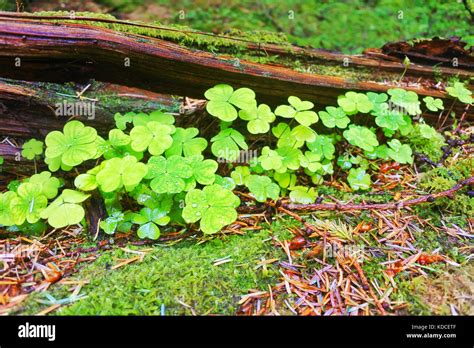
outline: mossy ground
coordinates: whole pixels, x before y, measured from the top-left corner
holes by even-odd
[[[417,315],[451,315],[455,313],[463,315],[474,315],[473,297],[474,281],[474,265],[471,263],[457,268],[447,267],[436,277],[430,278],[420,276],[408,281],[401,282],[399,286],[399,293],[401,297],[408,305],[406,310],[408,314]],[[453,312],[451,305],[453,305],[455,312]]]
[[[232,315],[236,313],[240,296],[246,294],[249,289],[267,289],[268,285],[274,283],[278,274],[277,269],[270,264],[265,268],[257,268],[259,261],[282,257],[282,251],[273,246],[272,236],[285,237],[285,229],[276,224],[272,234],[267,229],[256,232],[249,231],[244,235],[220,236],[199,245],[194,239],[168,246],[164,245],[155,246],[144,258],[142,262],[126,265],[114,270],[110,269],[122,260],[134,257],[137,254],[128,253],[118,248],[104,253],[95,261],[87,265],[68,280],[89,280],[79,294],[85,297],[67,306],[63,306],[54,314],[61,315],[189,315],[193,314],[223,314]],[[50,296],[59,301],[67,302],[67,298],[71,296],[71,289],[64,285],[56,284],[46,293],[34,293],[20,310],[22,314],[35,314],[54,303],[42,303]],[[232,261],[214,266],[215,261],[229,256]],[[128,247],[138,251],[151,248],[143,247]]]

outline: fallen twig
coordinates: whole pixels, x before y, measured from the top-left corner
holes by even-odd
[[[336,210],[340,211],[361,210],[397,210],[406,207],[423,203],[430,202],[442,197],[451,197],[456,192],[464,187],[474,184],[474,176],[470,177],[470,178],[460,181],[450,189],[436,193],[422,196],[414,199],[402,201],[387,203],[363,204],[350,204],[328,203],[300,204],[282,204],[282,208],[289,210],[299,210],[303,211],[322,210]]]

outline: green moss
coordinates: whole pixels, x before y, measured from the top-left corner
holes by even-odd
[[[246,49],[248,42],[268,44],[270,43],[283,45],[287,45],[289,50],[292,49],[284,34],[275,33],[264,31],[257,31],[245,32],[237,30],[233,30],[220,35],[214,35],[210,33],[203,34],[187,26],[175,25],[164,25],[158,22],[149,24],[136,21],[128,23],[138,25],[129,25],[122,23],[101,22],[100,20],[116,20],[114,16],[107,14],[100,14],[89,12],[76,12],[73,16],[80,17],[88,17],[97,19],[96,21],[92,20],[62,19],[43,19],[46,21],[56,23],[68,23],[85,24],[108,29],[120,32],[168,40],[190,48],[194,48],[203,49],[211,52],[231,54],[237,54]],[[47,17],[56,16],[70,16],[72,13],[65,11],[43,11],[34,13],[35,15]],[[137,26],[142,24],[146,26]]]
[[[444,267],[442,272],[436,277],[432,278],[428,278],[421,276],[400,283],[394,295],[396,299],[407,303],[406,313],[399,314],[422,315],[452,315],[450,305],[453,305],[456,311],[462,315],[472,315],[473,313],[470,296],[474,279],[474,268],[473,264],[467,264],[460,268]]]
[[[202,244],[198,244],[194,241],[188,241],[170,246],[158,246],[145,256],[143,262],[132,264],[111,271],[110,266],[118,264],[120,260],[137,256],[118,249],[106,253],[71,278],[90,281],[81,292],[86,297],[60,309],[55,313],[61,315],[159,315],[164,305],[165,315],[178,315],[191,314],[190,310],[178,302],[178,300],[191,306],[199,314],[235,314],[240,296],[246,294],[249,289],[266,289],[268,284],[273,284],[278,274],[276,268],[268,264],[266,272],[261,268],[255,269],[259,261],[282,256],[282,252],[273,246],[268,231],[250,232],[243,236],[236,235],[213,239]],[[36,313],[46,306],[37,301],[45,301],[45,294],[37,293],[29,298],[21,314]],[[67,299],[71,294],[66,288],[57,285],[52,288],[48,294],[56,299]],[[232,261],[218,266],[213,265],[213,261],[229,256]],[[285,227],[276,226],[276,230],[280,229],[280,239]],[[129,247],[137,250],[144,249]]]
[[[457,161],[448,168],[446,167],[440,167],[434,168],[422,174],[419,184],[420,188],[430,193],[444,191],[451,188],[460,181],[471,176],[474,168],[474,158],[464,158]],[[465,194],[465,190],[459,190],[454,196],[454,198],[449,198],[447,197],[436,200],[433,205],[449,212],[453,215],[463,215],[472,216],[474,213],[474,198],[471,198]]]

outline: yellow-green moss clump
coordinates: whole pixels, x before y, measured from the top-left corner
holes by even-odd
[[[120,259],[126,259],[137,256],[119,249],[104,253],[98,260],[88,265],[71,279],[87,280],[91,283],[84,286],[80,294],[87,296],[61,308],[54,314],[65,315],[183,315],[193,313],[183,303],[192,307],[196,314],[235,314],[241,295],[247,294],[249,289],[267,290],[269,284],[274,284],[279,274],[275,265],[267,265],[266,269],[257,266],[258,262],[267,259],[284,257],[280,248],[273,247],[270,233],[267,231],[249,232],[244,236],[236,235],[213,239],[202,244],[196,244],[195,240],[183,242],[170,246],[155,246],[144,258],[142,262],[131,264],[112,270],[110,267],[120,263]],[[51,299],[64,303],[70,303],[71,290],[62,285],[54,285],[49,293],[37,293],[30,296],[25,307],[20,309],[22,314],[34,314],[54,303]],[[215,266],[215,261],[227,257],[232,261]]]
[[[225,34],[219,35],[215,35],[211,33],[203,33],[186,26],[174,25],[165,25],[155,22],[150,24],[137,21],[129,21],[130,25],[123,23],[112,23],[107,21],[117,19],[113,16],[108,14],[100,14],[89,12],[77,12],[73,13],[66,11],[43,11],[32,14],[42,17],[69,17],[72,19],[44,19],[45,21],[57,23],[68,23],[85,24],[108,29],[124,33],[134,34],[143,36],[168,40],[188,47],[223,53],[238,53],[247,49],[248,43],[278,44],[292,48],[287,38],[284,34],[261,31],[244,32],[237,30],[233,30]],[[80,17],[87,17],[97,19],[91,20],[77,19]],[[107,20],[102,22],[99,20]]]

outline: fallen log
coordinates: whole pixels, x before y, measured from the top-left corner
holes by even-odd
[[[44,138],[48,132],[62,128],[67,121],[73,118],[81,121],[102,131],[110,129],[114,122],[115,113],[138,112],[150,112],[156,110],[174,113],[178,113],[182,103],[182,99],[139,89],[99,82],[91,81],[86,84],[76,84],[72,83],[64,84],[19,81],[0,78],[0,135],[11,136],[18,138]]]
[[[403,63],[366,56],[351,56],[285,45],[263,44],[240,39],[239,47],[245,46],[245,53],[241,59],[224,54],[217,54],[187,47],[171,41],[133,33],[144,26],[154,31],[153,26],[101,18],[54,16],[44,16],[32,14],[16,14],[0,12],[0,76],[33,81],[52,81],[56,82],[97,80],[142,88],[156,92],[201,98],[205,90],[218,83],[226,82],[237,87],[246,86],[255,90],[260,99],[268,103],[277,103],[285,100],[289,92],[320,105],[335,104],[336,97],[348,90],[385,92],[388,88],[401,87],[414,91],[420,95],[442,98],[451,105],[451,99],[444,90],[444,84],[436,79],[436,75],[447,77],[457,76],[467,80],[474,77],[474,73],[469,65],[462,69],[413,64],[409,66],[402,80],[398,82],[405,68]],[[276,55],[278,59],[272,64],[255,63],[263,53]],[[123,31],[116,31],[102,27],[104,22]],[[463,106],[454,104],[454,110],[462,113]],[[219,36],[214,40],[233,40]],[[469,121],[473,116],[471,111],[465,118]],[[123,26],[134,28],[124,33]]]

